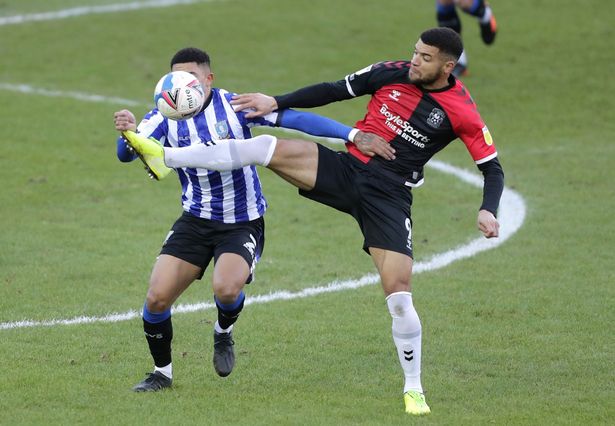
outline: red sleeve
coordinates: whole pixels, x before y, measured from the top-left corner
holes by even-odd
[[[497,152],[491,135],[488,128],[483,121],[468,91],[458,80],[456,89],[456,107],[450,108],[448,112],[454,131],[466,146],[469,152],[476,164],[482,164],[498,156]]]

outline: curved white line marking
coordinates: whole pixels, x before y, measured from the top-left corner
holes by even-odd
[[[145,103],[118,97],[111,97],[81,92],[69,92],[39,88],[30,85],[15,83],[17,84],[5,83],[0,83],[0,90],[19,92],[18,93],[44,96],[49,97],[58,97],[72,99],[80,101],[117,104],[128,106],[140,106],[145,105]]]
[[[526,205],[521,196],[513,190],[505,188],[502,197],[499,209],[500,235],[499,239],[487,239],[480,237],[456,248],[435,255],[426,261],[419,261],[414,264],[414,274],[431,271],[442,268],[458,260],[473,256],[483,251],[495,248],[506,241],[520,228],[524,221],[526,212]],[[288,300],[305,298],[327,293],[353,289],[375,284],[379,282],[379,276],[375,274],[368,274],[356,280],[337,280],[323,286],[311,287],[295,292],[279,291],[264,295],[246,296],[246,304],[260,304],[280,300]],[[68,319],[57,319],[40,321],[28,320],[0,323],[0,330],[34,327],[47,327],[51,326],[125,321],[141,317],[141,312],[135,310],[122,313],[115,313],[99,317],[81,316]],[[477,187],[482,187],[482,178],[466,170],[455,167],[443,162],[433,160],[427,165],[442,172],[453,175],[470,184]],[[172,309],[174,314],[200,311],[216,307],[213,303],[203,302],[194,304],[179,304]]]
[[[55,20],[59,20],[74,17],[94,14],[113,13],[127,11],[132,11],[149,8],[157,8],[170,7],[178,5],[184,5],[205,2],[210,2],[215,0],[152,0],[145,1],[94,6],[88,6],[78,7],[50,12],[46,12],[20,15],[0,17],[0,26],[23,24],[23,23]]]

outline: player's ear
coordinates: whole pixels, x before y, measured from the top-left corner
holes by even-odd
[[[453,71],[456,63],[453,61],[446,61],[443,68],[446,73],[451,74]]]

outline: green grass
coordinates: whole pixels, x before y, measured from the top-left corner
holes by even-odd
[[[390,318],[378,285],[297,300],[247,306],[236,328],[237,368],[228,379],[218,379],[211,366],[211,332],[215,311],[174,315],[174,389],[155,395],[135,395],[129,390],[151,367],[139,319],[122,322],[0,330],[0,358],[4,375],[0,383],[0,424],[223,424],[356,424],[611,424],[615,422],[615,375],[613,242],[615,238],[614,137],[615,84],[611,76],[614,4],[598,1],[547,0],[491,1],[501,30],[493,47],[482,46],[474,21],[462,15],[471,73],[464,79],[494,137],[506,175],[506,184],[524,196],[528,210],[524,226],[504,245],[436,271],[414,275],[414,299],[424,327],[423,382],[433,414],[417,420],[403,414],[401,395],[402,379],[390,336]],[[177,181],[150,182],[138,164],[123,165],[116,161],[112,112],[124,106],[0,90],[4,126],[0,141],[0,322],[43,320],[137,310],[142,306],[151,265],[170,226],[181,211]],[[167,70],[169,57],[181,46],[198,45],[211,53],[217,86],[236,91],[284,92],[312,82],[336,79],[377,60],[407,58],[420,31],[435,24],[433,2],[227,0],[195,5],[79,17],[0,27],[0,83],[27,84],[40,89],[83,92],[135,100],[144,105],[132,108],[138,117],[145,112],[156,80]],[[267,170],[261,170],[268,201],[266,249],[254,283],[247,288],[248,297],[283,290],[295,291],[375,272],[371,259],[362,252],[359,231],[352,219],[296,195],[296,191]],[[417,262],[478,236],[474,223],[481,191],[429,168],[425,185],[414,193],[413,230]],[[95,4],[84,0],[7,1],[0,4],[0,17]],[[350,124],[363,117],[367,98],[325,106],[317,111]],[[180,299],[180,303],[212,301],[210,270],[203,281],[195,283]],[[464,147],[456,142],[436,157],[444,162],[475,170]]]

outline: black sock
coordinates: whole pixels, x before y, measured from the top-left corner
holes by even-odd
[[[215,297],[215,300],[218,312],[218,324],[222,329],[226,329],[232,325],[237,321],[238,317],[244,306],[245,296],[243,292],[241,292],[238,298],[234,303],[230,304],[221,304]]]
[[[459,34],[461,33],[461,22],[454,5],[449,6],[451,7],[437,7],[437,21],[439,27],[446,27],[452,29]]]
[[[150,352],[154,360],[155,367],[164,367],[171,363],[171,343],[173,336],[173,331],[171,317],[159,323],[151,323],[143,319],[144,332],[149,346]]]
[[[466,10],[467,9],[463,9],[465,13],[467,13],[480,19],[484,16],[485,12],[485,5],[484,0],[479,0],[477,4],[471,8]]]

